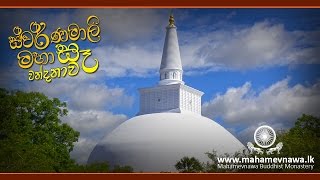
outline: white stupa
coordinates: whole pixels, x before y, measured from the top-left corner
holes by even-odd
[[[169,20],[169,24],[166,28],[166,35],[160,69],[160,80],[157,86],[153,87],[140,89],[140,110],[137,116],[126,121],[110,133],[106,135],[96,147],[92,151],[87,163],[100,162],[108,162],[111,166],[116,165],[128,165],[133,167],[135,171],[151,172],[172,171],[176,171],[174,166],[183,156],[195,157],[204,163],[209,160],[205,154],[214,150],[219,154],[232,153],[245,148],[235,137],[224,128],[212,120],[205,117],[201,116],[201,100],[202,92],[184,84],[182,79],[183,75],[176,27],[172,14]]]

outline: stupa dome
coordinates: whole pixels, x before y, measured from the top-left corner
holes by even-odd
[[[116,165],[128,165],[133,167],[135,171],[151,172],[172,171],[176,171],[174,166],[183,156],[194,157],[203,162],[209,161],[205,153],[214,150],[219,154],[232,153],[245,148],[242,143],[237,140],[231,133],[214,121],[195,113],[155,113],[137,116],[130,119],[125,122],[104,137],[96,146],[88,159],[88,163],[99,162],[108,162],[111,166]]]

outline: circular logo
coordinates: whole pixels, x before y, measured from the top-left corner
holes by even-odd
[[[264,125],[257,128],[254,133],[254,140],[256,144],[262,148],[267,148],[273,145],[276,139],[276,134],[274,130],[270,126]]]

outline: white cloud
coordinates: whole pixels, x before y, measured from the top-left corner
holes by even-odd
[[[67,102],[68,108],[68,116],[62,117],[62,121],[70,125],[71,127],[80,132],[80,138],[75,144],[74,150],[71,153],[71,157],[75,159],[79,163],[85,164],[92,150],[102,137],[110,132],[127,119],[127,116],[122,114],[115,114],[111,112],[112,108],[119,107],[123,108],[125,107],[130,108],[133,102],[133,97],[127,94],[123,88],[115,87],[109,87],[104,83],[105,75],[98,73],[88,75],[83,73],[76,77],[67,77],[63,79],[55,79],[49,84],[43,81],[26,82],[23,88],[28,91],[34,91],[41,92],[50,97],[57,97],[61,100]]]
[[[123,88],[117,87],[109,87],[102,81],[108,77],[143,76],[157,73],[160,63],[163,43],[168,14],[155,10],[129,9],[80,9],[78,10],[68,10],[64,13],[43,13],[36,11],[23,10],[5,11],[4,17],[10,17],[4,26],[12,27],[21,23],[44,20],[48,23],[48,32],[59,26],[64,28],[72,22],[83,24],[88,16],[94,14],[100,18],[102,33],[102,39],[92,51],[92,57],[98,57],[100,64],[99,71],[91,75],[81,73],[76,77],[72,78],[56,79],[50,84],[43,82],[27,82],[26,71],[7,70],[12,74],[18,75],[18,81],[7,74],[0,78],[1,85],[9,88],[8,82],[22,90],[24,81],[28,91],[40,91],[51,97],[57,97],[68,102],[70,111],[69,116],[63,120],[81,132],[81,136],[71,155],[79,162],[85,162],[93,146],[98,142],[100,137],[109,132],[127,118],[123,115],[110,113],[111,109],[115,107],[130,107],[133,102],[133,97],[127,94]],[[257,22],[251,26],[238,26],[229,24],[227,29],[218,27],[210,28],[212,18],[197,18],[194,23],[192,31],[183,31],[178,28],[181,55],[186,74],[202,73],[224,69],[243,70],[260,67],[309,63],[319,63],[319,31],[289,31],[285,29],[283,24],[275,24],[267,21]],[[249,81],[240,87],[229,88],[224,94],[218,95],[213,99],[203,105],[204,115],[211,117],[222,117],[227,124],[244,124],[248,126],[237,134],[244,139],[261,123],[268,123],[280,128],[285,128],[303,113],[318,115],[320,82],[310,87],[306,87],[299,84],[292,87],[288,86],[288,79],[276,83],[260,92],[254,92]],[[236,14],[232,13],[227,16],[231,18]],[[183,24],[176,18],[178,24]]]
[[[235,134],[241,142],[242,142],[245,146],[247,142],[254,142],[254,138],[253,136],[255,131],[259,126],[263,125],[267,125],[271,126],[277,133],[277,131],[287,129],[288,127],[281,123],[275,123],[271,124],[263,122],[260,123],[252,125],[249,126],[236,133]]]
[[[0,15],[4,18],[4,27],[13,27],[17,25],[23,25],[23,28],[29,28],[28,23],[34,21],[39,22],[44,21],[47,25],[46,30],[50,33],[59,27],[66,29],[70,23],[76,23],[85,28],[87,18],[91,15],[95,15],[99,18],[101,31],[102,40],[107,43],[111,40],[115,42],[126,42],[132,40],[148,40],[152,37],[156,36],[158,32],[163,30],[168,18],[165,12],[168,10],[140,9],[65,9],[58,13],[54,11],[48,11],[47,9],[31,10],[20,9],[18,10],[13,9],[11,10],[4,10],[0,11]]]
[[[160,48],[158,48],[158,51],[154,50],[149,47],[144,48],[139,46],[131,45],[123,47],[116,47],[106,46],[100,47],[93,49],[95,55],[100,61],[103,65],[101,66],[101,70],[105,71],[106,75],[112,77],[127,76],[143,76],[150,73],[155,74],[156,69],[158,69],[160,65],[161,57]]]
[[[287,31],[282,24],[276,24],[266,21],[258,22],[251,26],[243,27],[236,26],[225,30],[215,30],[208,32],[201,32],[194,29],[192,33],[178,30],[182,61],[186,74],[192,74],[196,71],[203,73],[221,70],[244,70],[265,67],[300,64],[317,64],[320,62],[319,58],[320,46],[319,41],[315,40],[320,31]],[[160,40],[150,41],[143,44],[135,43],[129,43],[125,46],[115,47],[108,45],[94,49],[100,57],[105,59],[108,64],[105,69],[106,73],[111,76],[138,76],[147,75],[158,70],[161,58],[163,39]],[[164,38],[165,33],[161,32]]]
[[[80,132],[80,136],[79,141],[75,143],[74,149],[71,153],[71,157],[75,159],[79,163],[85,163],[95,145],[97,144],[102,137],[110,132],[127,119],[127,116],[122,114],[115,114],[111,112],[113,108],[119,107],[122,108],[131,108],[134,98],[126,93],[125,89],[118,87],[108,87],[105,83],[106,75],[100,72],[90,75],[82,73],[75,77],[67,77],[63,79],[54,79],[50,84],[43,81],[35,81],[31,82],[27,80],[27,76],[26,71],[19,69],[15,66],[6,70],[6,72],[14,72],[15,77],[7,75],[0,79],[1,85],[7,88],[10,87],[8,83],[15,82],[13,89],[19,88],[19,90],[41,92],[51,98],[56,97],[63,101],[67,102],[69,112],[67,117],[62,117],[62,121],[70,125],[71,127]]]
[[[85,87],[83,86],[80,88],[76,88],[76,89],[70,96],[69,103],[70,101],[70,106],[75,109],[83,110],[90,109],[96,109],[101,110],[106,109],[110,109],[114,107],[120,106],[125,107],[129,107],[131,106],[133,102],[133,98],[132,97],[125,94],[124,89],[120,88],[109,88],[105,85],[97,84],[89,84]]]
[[[83,135],[83,137],[92,135],[100,137],[112,130],[127,119],[128,118],[124,115],[120,114],[116,114],[116,115],[110,112],[106,111],[99,111],[93,110],[79,111],[69,110],[68,116],[62,118],[63,122],[67,123],[73,127],[75,129],[81,132],[81,135]]]
[[[98,142],[97,140],[89,139],[81,137],[80,137],[78,141],[79,142],[74,143],[74,148],[70,155],[72,159],[76,160],[77,163],[82,164],[86,164],[91,152],[95,146]]]
[[[247,127],[237,134],[242,139],[261,123],[267,124],[285,129],[291,127],[298,117],[300,117],[303,113],[318,116],[320,116],[319,108],[320,106],[320,81],[309,87],[298,84],[292,87],[289,86],[289,77],[273,84],[260,92],[255,92],[251,87],[251,83],[247,82],[240,87],[231,87],[223,94],[218,94],[211,100],[203,104],[202,109],[203,115],[213,119],[218,118],[222,118],[226,124],[236,128]]]
[[[91,15],[95,15],[99,17],[101,25],[102,33],[103,38],[107,40],[111,40],[124,43],[133,40],[138,41],[145,40],[149,41],[152,37],[157,36],[158,31],[164,30],[164,26],[167,21],[167,17],[165,17],[162,11],[149,9],[77,9],[73,14],[73,18],[76,20],[83,19],[85,23],[87,17]]]
[[[316,115],[320,115],[318,108],[320,105],[320,82],[317,83],[310,87],[306,87],[300,84],[290,87],[288,86],[289,78],[288,78],[275,83],[258,93],[255,93],[251,88],[251,83],[247,82],[241,87],[233,88],[235,87],[230,88],[223,94],[218,94],[209,102],[203,103],[203,114],[210,117],[215,117],[219,116],[223,117],[224,121],[230,123],[246,123],[248,124],[258,122],[294,121],[299,116],[303,113]]]
[[[236,11],[226,15],[220,15],[222,20],[215,22],[210,22],[215,18],[209,14],[204,18],[197,18],[194,22],[189,20],[194,19],[188,11],[180,11],[176,19],[177,20],[181,54],[182,60],[186,74],[193,74],[197,71],[203,73],[225,69],[240,70],[245,70],[254,68],[276,66],[282,65],[319,63],[320,50],[319,37],[320,31],[301,31],[297,30],[289,31],[285,28],[284,24],[278,23],[273,23],[267,20],[253,23],[253,25],[244,25],[230,24],[228,19],[236,15]],[[96,48],[91,52],[101,61],[105,62],[104,66],[101,66],[109,76],[114,77],[154,75],[159,67],[167,22],[168,14],[167,10],[144,9],[78,9],[74,10],[69,10],[58,14],[50,12],[44,15],[43,12],[38,11],[32,12],[25,10],[2,13],[6,16],[14,17],[4,25],[12,27],[23,22],[38,21],[46,21],[48,25],[48,31],[59,26],[65,28],[72,22],[76,22],[84,26],[86,18],[90,15],[97,15],[100,19],[101,33],[102,41],[97,44],[101,47]],[[183,24],[192,28],[187,30],[179,30],[179,24]],[[29,14],[17,19],[14,13],[23,14]]]
[[[188,54],[184,59],[187,67],[192,68],[192,65],[196,63],[202,65],[202,67],[209,67],[215,69],[222,67],[229,69],[242,70],[260,67],[264,67],[280,65],[297,64],[319,63],[319,42],[315,40],[311,40],[315,35],[320,33],[317,31],[288,31],[285,29],[283,24],[276,24],[266,21],[257,22],[251,27],[234,27],[228,30],[218,30],[202,34],[195,37],[188,35],[184,35],[184,39],[189,37],[186,44],[181,47],[181,51]],[[190,48],[192,52],[190,55]],[[183,49],[188,51],[184,52]]]
[[[124,115],[120,114],[114,114],[110,112],[104,111],[86,110],[88,111],[78,111],[70,110],[67,116],[62,118],[62,121],[70,125],[71,127],[80,132],[80,136],[79,140],[75,144],[74,149],[71,153],[71,157],[75,159],[78,163],[85,164],[92,150],[102,137],[108,134],[126,120],[128,118]]]
[[[26,25],[32,21],[43,21],[47,23],[46,30],[49,34],[58,27],[65,28],[71,23],[76,22],[82,27],[86,27],[86,20],[88,16],[93,15],[99,16],[101,32],[101,40],[92,50],[92,58],[99,58],[100,66],[99,70],[104,70],[107,76],[112,77],[137,76],[144,76],[148,74],[155,74],[160,64],[164,36],[165,34],[165,27],[168,22],[168,10],[142,9],[77,9],[73,10],[66,10],[65,12],[55,13],[40,11],[35,11],[23,10],[10,12],[5,10],[4,16],[12,17],[10,21],[6,21],[4,26],[12,27],[16,25]],[[8,33],[12,34],[11,29]],[[28,26],[22,27],[27,28]]]
[[[105,79],[105,75],[101,75],[98,71],[96,74],[87,74],[83,73],[78,76],[74,77],[67,77],[63,79],[54,79],[51,83],[47,83],[43,81],[37,81],[29,82],[25,83],[25,89],[29,91],[34,91],[41,92],[50,97],[57,97],[61,100],[67,102],[69,108],[75,110],[109,110],[116,107],[126,107],[130,108],[134,100],[132,96],[128,95],[124,88],[116,87],[108,87],[103,80]]]

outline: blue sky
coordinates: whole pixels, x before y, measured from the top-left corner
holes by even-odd
[[[165,34],[165,27],[168,22],[169,9],[6,9],[1,9],[0,15],[3,22],[0,31],[0,38],[2,59],[0,63],[1,74],[0,79],[0,87],[30,91],[40,91],[51,97],[57,97],[67,102],[70,110],[69,116],[62,119],[80,132],[81,136],[72,155],[79,162],[83,163],[96,143],[106,134],[123,122],[137,114],[139,107],[139,97],[137,89],[156,85],[159,79],[158,74]],[[173,9],[177,27],[182,61],[184,69],[184,80],[186,84],[204,92],[202,111],[203,115],[215,120],[226,128],[243,142],[249,141],[255,128],[262,124],[267,124],[277,129],[287,129],[291,127],[296,119],[303,113],[319,116],[320,98],[320,64],[320,9]],[[97,73],[89,75],[82,73],[77,77],[61,79],[55,79],[49,84],[42,82],[31,82],[27,80],[28,71],[18,68],[16,57],[17,51],[10,50],[7,38],[12,35],[12,28],[17,25],[26,29],[31,21],[45,21],[47,25],[46,33],[50,33],[58,27],[66,28],[70,23],[75,22],[81,26],[85,25],[86,17],[94,14],[100,18],[101,36],[101,42],[93,44],[86,41],[79,43],[80,47],[92,49],[92,57],[97,57],[101,65]],[[51,46],[46,50],[53,51],[55,47]],[[60,64],[54,64],[57,68]]]

